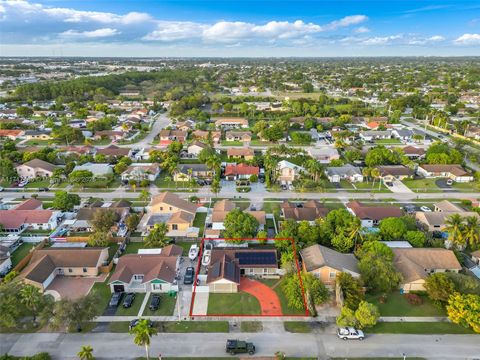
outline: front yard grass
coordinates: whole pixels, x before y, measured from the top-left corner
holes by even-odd
[[[99,316],[103,314],[109,303],[111,297],[111,293],[109,285],[107,284],[107,280],[104,282],[96,282],[93,286],[90,292],[95,292],[99,298],[95,306],[96,308],[96,314]]]
[[[144,298],[146,294],[144,293],[136,293],[135,299],[133,302],[132,306],[129,308],[124,308],[123,305],[124,298],[123,297],[122,302],[117,309],[115,315],[118,316],[137,316],[139,312]]]
[[[380,312],[381,316],[445,316],[445,311],[439,307],[435,306],[426,295],[420,294],[424,304],[418,305],[410,305],[403,295],[398,292],[387,294],[386,302],[382,304],[379,301],[381,295],[367,295],[366,300],[376,305]]]
[[[25,188],[35,188],[48,187],[50,186],[50,182],[49,179],[42,179],[44,180],[40,180],[29,182],[26,186],[25,184]]]
[[[159,332],[170,333],[191,333],[195,332],[202,333],[229,333],[229,326],[228,321],[182,321],[180,322],[160,322],[156,323]]]
[[[287,321],[285,322],[284,323],[284,327],[287,332],[296,333],[309,333],[312,331],[312,327],[311,327],[309,322],[297,321]]]
[[[149,309],[150,299],[148,301],[143,313],[143,316],[171,316],[173,315],[176,304],[176,297],[170,296],[167,294],[157,294],[160,295],[160,304],[159,308],[155,311],[153,311]],[[151,299],[151,294],[150,297]]]
[[[207,314],[212,315],[221,315],[225,314],[238,315],[261,315],[261,309],[259,301],[253,296],[244,292],[239,292],[237,293],[209,293],[208,308]]]
[[[474,334],[473,330],[465,328],[459,325],[449,322],[379,322],[374,327],[367,329],[367,333],[379,333],[402,334]]]
[[[283,279],[258,279],[260,281],[274,290],[279,298],[282,309],[283,315],[305,315],[305,309],[295,309],[288,306],[288,301],[282,289]]]
[[[26,256],[27,256],[30,251],[35,245],[36,244],[28,243],[24,243],[18,247],[11,255],[12,268],[13,268]]]
[[[242,332],[252,332],[250,333],[256,332],[260,332],[263,330],[263,326],[261,321],[242,321],[240,327]]]
[[[441,192],[442,190],[436,184],[436,179],[406,179],[401,182],[413,191],[432,192]]]

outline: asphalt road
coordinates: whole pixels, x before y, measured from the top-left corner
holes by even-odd
[[[438,360],[447,359],[466,359],[471,360],[480,358],[480,336],[474,335],[372,335],[362,342],[340,340],[333,334],[251,333],[234,334],[220,333],[211,334],[199,333],[187,334],[160,334],[151,340],[151,355],[192,357],[205,356],[225,356],[225,343],[228,338],[237,338],[254,342],[259,356],[272,356],[277,351],[283,351],[288,356],[304,357],[317,356],[321,359],[352,356],[359,357],[399,357],[404,353],[408,356],[415,356]],[[36,333],[34,334],[0,334],[0,352],[18,356],[24,356],[43,351],[49,352],[56,359],[77,359],[76,354],[82,345],[89,345],[93,347],[95,357],[103,359],[133,359],[139,356],[144,356],[144,348],[133,344],[132,336],[126,333],[65,334],[51,333]]]

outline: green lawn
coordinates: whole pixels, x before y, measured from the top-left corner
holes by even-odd
[[[466,192],[472,192],[479,191],[479,187],[478,183],[474,181],[475,182],[463,183],[454,182],[452,186],[455,189]]]
[[[263,205],[263,210],[267,213],[272,213],[279,212],[280,210],[280,203],[278,202],[264,202]]]
[[[108,286],[107,281],[103,283],[101,282],[96,282],[93,286],[91,292],[94,291],[99,297],[99,299],[96,304],[96,314],[101,316],[107,307],[111,297],[111,293],[109,285]]]
[[[239,141],[230,141],[222,140],[221,143],[221,145],[228,146],[242,146],[244,145],[243,142]]]
[[[173,315],[176,304],[176,298],[167,294],[160,294],[160,305],[158,309],[159,310],[154,311],[150,310],[148,306],[150,303],[150,299],[149,299],[142,315],[145,316],[169,316]]]
[[[188,333],[192,332],[207,333],[229,333],[229,326],[228,321],[183,321],[181,322],[160,322],[156,323],[158,328],[159,332],[176,333]]]
[[[282,310],[283,315],[305,315],[305,309],[294,309],[288,306],[288,301],[283,291],[282,290],[282,279],[278,280],[279,279],[262,279],[258,280],[260,281],[268,286],[274,290],[279,298],[281,304]]]
[[[442,191],[435,183],[436,179],[406,179],[402,181],[402,182],[413,191],[432,192],[440,192]]]
[[[395,292],[388,295],[385,303],[383,304],[379,303],[380,295],[367,295],[366,300],[378,306],[381,316],[445,316],[444,310],[436,306],[429,300],[427,296],[422,294],[423,304],[419,305],[413,305],[409,304],[405,297],[398,292]]]
[[[137,316],[138,314],[144,298],[146,294],[144,293],[137,293],[134,301],[131,307],[129,308],[124,308],[123,305],[123,301],[122,299],[122,304],[120,304],[116,311],[115,315],[118,316]]]
[[[118,333],[124,333],[129,332],[129,322],[127,321],[123,321],[119,322],[110,322],[108,327],[109,331],[109,332]]]
[[[202,237],[203,237],[204,230],[207,213],[196,213],[193,223],[193,226],[199,228],[199,236]]]
[[[44,180],[39,180],[30,182],[24,187],[26,188],[33,188],[48,187],[50,186],[50,182],[49,179],[42,179]]]
[[[207,313],[210,315],[220,314],[249,315],[261,315],[261,308],[258,300],[253,296],[243,292],[226,294],[214,293],[210,293],[208,303],[208,309]]]
[[[301,321],[287,321],[285,322],[284,323],[284,327],[287,332],[296,333],[310,333],[312,330],[310,323]]]
[[[143,242],[131,242],[127,244],[125,251],[123,254],[123,255],[128,254],[137,254],[139,249],[145,248],[145,246]]]
[[[261,321],[242,321],[241,324],[241,331],[244,332],[260,332],[263,330],[263,326]]]
[[[374,143],[379,144],[401,144],[401,141],[398,139],[379,139],[374,141],[376,142]]]
[[[28,243],[24,243],[18,247],[11,255],[12,268],[14,268],[29,252],[35,245],[35,244]]]
[[[381,333],[404,334],[475,334],[472,330],[465,328],[453,323],[447,322],[380,322],[372,328],[367,329],[367,333]]]
[[[358,190],[371,190],[374,192],[390,192],[390,190],[382,183],[384,182],[379,183],[379,181],[375,181],[375,184],[371,181],[367,182],[360,182],[354,183],[354,187]]]
[[[194,242],[177,242],[174,244],[183,248],[183,256],[188,256],[188,254],[190,247],[194,244],[200,245],[198,243]]]

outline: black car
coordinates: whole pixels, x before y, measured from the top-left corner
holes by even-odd
[[[135,297],[135,293],[128,293],[125,298],[123,302],[123,307],[126,308],[130,308],[132,305],[134,301]]]
[[[123,292],[116,292],[112,294],[109,304],[109,306],[114,307],[118,307],[120,304],[123,294]]]
[[[232,340],[228,339],[226,345],[226,352],[232,355],[234,355],[240,353],[247,353],[252,356],[255,352],[255,347],[253,343],[237,340]]]
[[[135,319],[131,321],[129,325],[129,330],[131,330],[136,326],[137,326],[140,320],[141,319]],[[152,321],[148,320],[147,319],[148,323],[148,326],[150,327],[154,326],[153,325]]]
[[[40,192],[48,192],[50,189],[47,187],[42,187],[38,189]]]
[[[153,295],[151,298],[150,304],[149,305],[149,309],[152,311],[157,311],[160,305],[160,295]]]
[[[184,284],[188,285],[193,284],[194,276],[195,272],[193,267],[187,267],[184,278]]]

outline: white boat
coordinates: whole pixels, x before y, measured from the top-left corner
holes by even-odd
[[[208,266],[210,262],[211,258],[211,250],[205,250],[203,254],[202,261],[202,265],[204,266]]]
[[[188,256],[190,260],[195,260],[198,255],[199,251],[199,248],[197,244],[194,244],[190,247]]]

